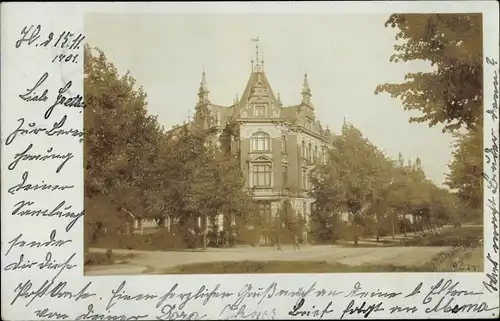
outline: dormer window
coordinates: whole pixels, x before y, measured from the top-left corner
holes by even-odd
[[[255,116],[258,117],[265,117],[266,113],[266,107],[264,106],[255,106]]]
[[[305,125],[306,129],[308,130],[312,130],[312,120],[308,118],[306,118]]]

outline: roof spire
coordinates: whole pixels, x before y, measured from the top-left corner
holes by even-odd
[[[253,38],[250,40],[256,43],[256,55],[255,59],[256,63],[254,67],[252,59],[252,72],[260,72],[261,70],[261,65],[259,62],[259,36],[255,37],[257,38]]]
[[[198,91],[199,103],[205,103],[209,102],[208,96],[209,92],[206,79],[206,75],[203,67],[202,78],[200,84],[200,86]]]
[[[308,81],[307,74],[307,70],[304,75],[304,79],[302,93],[301,91],[302,97],[302,102],[307,105],[310,105],[311,101],[310,101],[312,96]]]
[[[421,160],[418,154],[418,151],[417,153],[416,163],[416,167],[419,171],[421,168]]]

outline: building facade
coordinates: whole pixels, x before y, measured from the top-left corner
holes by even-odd
[[[283,105],[278,94],[273,91],[264,71],[264,62],[252,64],[252,71],[241,96],[236,95],[232,105],[228,106],[219,105],[211,101],[205,72],[203,72],[193,121],[214,133],[212,137],[215,142],[226,126],[230,125],[235,129],[231,138],[231,152],[239,157],[242,172],[246,180],[247,188],[252,189],[254,197],[258,203],[262,216],[271,220],[275,217],[285,198],[289,199],[297,214],[303,218],[308,226],[313,200],[307,193],[311,188],[309,173],[316,163],[325,160],[328,149],[332,147],[333,134],[328,128],[324,128],[316,118],[311,91],[306,73],[303,77],[301,92],[302,99],[296,105],[288,106]],[[263,238],[260,243],[268,243],[271,241]],[[307,233],[304,233],[303,240],[307,243]],[[297,88],[301,88],[299,79]]]

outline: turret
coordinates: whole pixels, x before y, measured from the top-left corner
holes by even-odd
[[[210,102],[209,99],[208,94],[209,96],[209,92],[207,84],[205,72],[203,71],[199,89],[198,92],[198,103],[199,105],[204,104],[206,104]]]
[[[308,81],[307,74],[306,72],[304,75],[304,77],[303,88],[301,93],[302,95],[302,103],[311,107],[312,109],[311,102],[311,98],[312,96]]]
[[[422,168],[421,164],[421,160],[418,156],[417,154],[416,163],[416,168],[417,170],[421,170]]]

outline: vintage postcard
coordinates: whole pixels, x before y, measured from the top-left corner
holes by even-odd
[[[35,319],[54,320],[327,319],[499,317],[498,120],[498,2],[456,2],[441,7],[438,2],[257,3],[29,4],[10,3],[2,6],[2,280],[2,318],[9,320]]]

